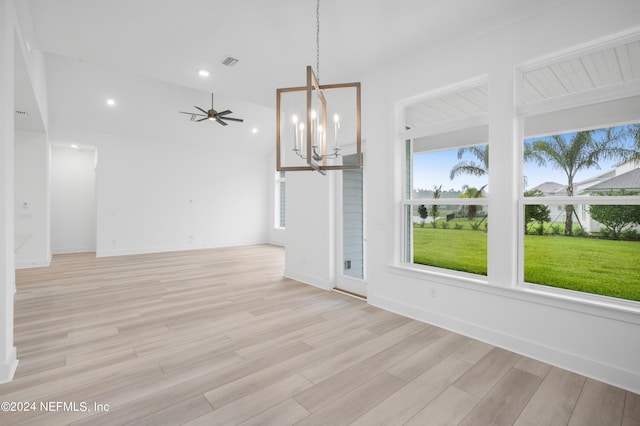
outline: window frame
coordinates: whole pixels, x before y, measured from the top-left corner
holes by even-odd
[[[431,136],[423,132],[405,131],[405,135],[414,135],[404,140],[402,151],[402,190],[400,205],[402,228],[400,232],[401,238],[401,252],[396,266],[404,269],[461,279],[473,283],[488,283],[488,276],[462,271],[417,263],[413,263],[413,217],[408,218],[407,210],[408,206],[412,210],[415,206],[433,204],[433,198],[413,198],[413,160],[414,156],[413,147],[414,138]],[[489,196],[482,198],[447,198],[436,204],[443,205],[454,205],[459,206],[480,205],[484,207],[489,207]],[[470,145],[469,144],[459,145],[454,141],[445,146],[440,146],[424,153],[451,150],[474,146],[489,145],[488,141]],[[449,124],[448,129],[465,130],[471,124],[484,124],[484,117],[471,120],[460,120],[455,127]]]
[[[526,205],[594,205],[598,204],[629,205],[640,205],[640,196],[581,196],[525,197],[523,180],[524,166],[523,148],[525,139],[569,133],[584,130],[599,129],[640,122],[640,115],[635,109],[628,110],[629,105],[634,105],[634,99],[640,98],[640,78],[600,85],[591,89],[570,91],[566,94],[557,95],[537,100],[526,100],[524,87],[527,73],[561,64],[566,61],[579,59],[583,56],[606,51],[632,41],[640,40],[640,26],[628,30],[527,61],[515,67],[515,117],[524,122],[524,127],[528,128],[528,121],[539,128],[542,121],[549,120],[551,125],[531,132],[519,141],[520,158],[518,200],[517,269],[517,281],[514,289],[549,298],[566,300],[589,306],[603,307],[613,310],[640,313],[640,302],[631,300],[554,287],[541,284],[529,283],[524,280],[524,209]],[[614,116],[607,114],[595,118],[593,111],[615,102],[619,103]],[[571,119],[571,115],[585,110],[589,118]],[[569,120],[565,125],[564,119]]]

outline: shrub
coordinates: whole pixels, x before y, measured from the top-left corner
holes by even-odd
[[[459,223],[455,223],[454,225],[454,229],[459,230],[465,229],[463,225]]]
[[[636,229],[627,229],[621,233],[621,239],[627,241],[640,241],[640,235]]]
[[[445,222],[447,221],[442,221],[444,222],[441,222],[441,227],[444,229],[448,229],[449,227],[449,223]]]

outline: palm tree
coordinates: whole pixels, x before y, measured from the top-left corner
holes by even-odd
[[[482,198],[484,188],[488,185],[485,185],[478,189],[474,187],[470,187],[466,184],[462,186],[463,194],[460,195],[459,198]],[[473,205],[468,206],[467,216],[469,220],[473,220],[477,213],[477,207],[479,206]],[[462,215],[464,212],[465,204],[462,207]]]
[[[576,174],[580,171],[591,168],[600,168],[599,162],[608,159],[615,159],[630,158],[636,150],[630,149],[619,143],[630,130],[626,127],[614,127],[600,130],[576,132],[568,141],[564,135],[553,135],[545,139],[537,140],[526,144],[524,152],[524,161],[535,161],[541,168],[548,164],[555,169],[561,169],[566,174],[567,180],[566,194],[570,197],[574,195],[574,181]],[[573,217],[575,213],[573,205],[566,205],[565,235],[572,235]],[[599,134],[603,134],[602,138],[593,138]]]
[[[460,162],[453,167],[450,173],[450,179],[453,179],[457,176],[464,174],[468,174],[480,177],[488,174],[489,166],[488,145],[460,148],[457,153],[457,157]],[[463,155],[467,152],[471,153],[479,162],[462,160],[462,159]]]

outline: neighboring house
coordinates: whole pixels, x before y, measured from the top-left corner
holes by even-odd
[[[574,184],[574,194],[584,196],[595,196],[610,191],[640,191],[640,161],[626,161],[616,165],[614,169]],[[599,232],[603,225],[590,217],[588,210],[588,205],[579,204],[574,206],[575,210],[584,229],[588,232]],[[534,190],[538,189],[546,196],[566,196],[566,186],[555,182],[545,182],[531,189]],[[552,222],[559,223],[564,223],[565,219],[565,210],[563,205],[550,205],[549,207]]]

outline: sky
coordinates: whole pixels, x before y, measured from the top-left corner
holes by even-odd
[[[461,160],[457,159],[457,149],[424,153],[414,155],[414,189],[423,189],[432,190],[434,185],[442,185],[442,190],[460,190],[463,185],[478,188],[488,183],[488,176],[478,177],[466,174],[460,175],[451,180],[449,176],[451,169]],[[527,179],[526,189],[530,189],[544,182],[556,182],[562,184],[567,184],[567,176],[562,170],[549,167],[541,168],[533,163],[529,162],[524,164],[523,172]],[[618,161],[601,161],[601,169],[593,168],[579,172],[573,182],[579,182],[586,179],[606,172],[612,169]],[[463,160],[478,162],[478,160],[469,153],[465,153]]]

